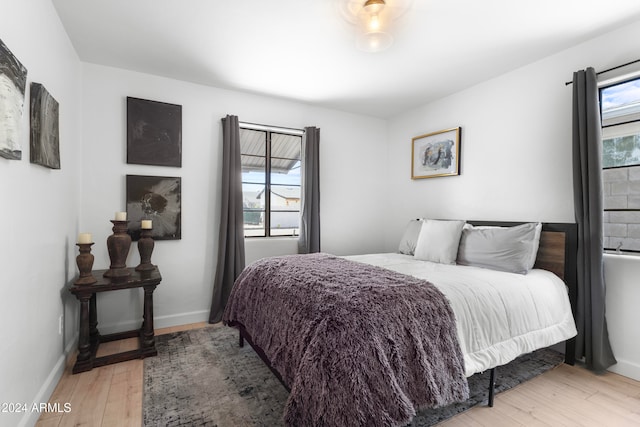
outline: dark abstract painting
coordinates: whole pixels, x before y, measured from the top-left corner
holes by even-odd
[[[127,217],[129,221],[129,232],[133,240],[138,240],[140,236],[141,220],[152,220],[152,237],[156,240],[174,240],[181,239],[181,177],[144,176],[138,175],[126,175],[126,195]]]
[[[129,97],[127,97],[127,164],[138,164],[181,167],[182,151],[182,135],[181,131],[182,123],[182,106],[178,105]]]
[[[22,151],[20,141],[20,127],[22,116],[25,94],[27,70],[13,54],[4,43],[0,39],[0,156],[9,159],[21,160],[22,156]]]
[[[32,82],[30,86],[30,117],[31,121],[30,144],[30,162],[54,169],[60,169],[59,138],[59,104],[49,93],[42,84]]]

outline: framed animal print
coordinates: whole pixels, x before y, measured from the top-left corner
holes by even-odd
[[[142,220],[152,220],[152,239],[157,240],[181,240],[181,177],[132,175],[126,175],[126,201],[127,217],[129,221],[128,231],[134,241],[140,238]]]
[[[412,138],[412,160],[411,179],[417,179],[456,175],[460,175],[460,144],[461,128],[457,127],[427,134],[418,136]]]

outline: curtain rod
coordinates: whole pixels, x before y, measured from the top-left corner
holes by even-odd
[[[615,70],[636,63],[640,62],[640,59],[638,59],[633,61],[617,66],[598,72],[596,72],[596,75],[598,75]],[[573,83],[573,81],[568,81],[570,82],[565,82],[565,85],[569,85]]]
[[[285,127],[269,125],[247,122],[240,121],[238,125],[243,125],[251,127],[255,127],[260,128],[259,130],[271,130],[292,131],[302,133],[304,133],[304,129],[301,129]]]

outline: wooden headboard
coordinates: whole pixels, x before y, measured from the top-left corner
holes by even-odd
[[[577,223],[542,223],[542,230],[538,252],[534,268],[544,269],[552,272],[559,276],[567,284],[569,298],[573,314],[575,319],[577,303]],[[471,224],[481,226],[513,226],[523,224],[523,222],[501,222],[479,221],[466,221]],[[575,346],[575,337],[567,342],[565,357],[565,363],[573,364],[575,360],[574,350]]]

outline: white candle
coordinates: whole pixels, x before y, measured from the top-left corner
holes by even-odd
[[[152,229],[152,220],[142,220],[141,223],[141,229]]]
[[[118,221],[126,221],[127,219],[127,213],[125,212],[116,212],[115,215],[115,220]]]
[[[89,233],[81,233],[78,235],[78,239],[77,243],[83,244],[92,243],[92,235]]]

